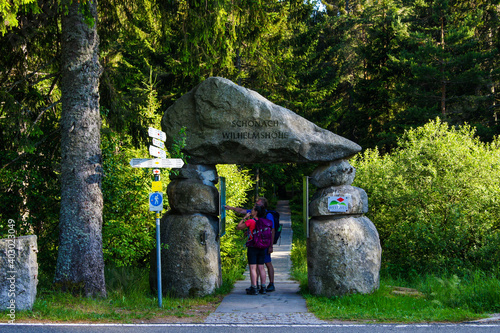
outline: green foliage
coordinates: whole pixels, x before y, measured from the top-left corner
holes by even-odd
[[[220,249],[222,264],[222,274],[225,278],[229,278],[235,280],[240,278],[246,266],[246,254],[245,241],[242,232],[235,229],[239,219],[233,211],[227,211],[226,222],[226,233],[221,239]],[[244,207],[248,204],[246,196],[246,192],[254,186],[249,170],[245,169],[240,169],[235,165],[217,165],[217,170],[220,177],[226,177],[226,204],[233,207]]]
[[[60,92],[56,87],[58,66],[54,60],[57,56],[57,48],[53,47],[58,39],[57,27],[51,24],[55,17],[45,14],[53,10],[54,3],[39,4],[44,15],[38,15],[37,3],[26,1],[3,1],[0,10],[11,11],[19,22],[18,26],[3,24],[6,17],[0,17],[0,69],[0,138],[0,238],[7,233],[7,219],[14,219],[17,236],[35,234],[38,238],[38,257],[41,272],[53,272],[55,266],[56,246],[59,237],[58,222],[60,194],[60,184],[59,180],[60,160],[59,156],[60,140],[58,125],[60,113]]]
[[[478,134],[485,140],[491,141],[497,132],[492,129],[498,126],[491,114],[495,104],[495,97],[492,93],[492,86],[498,85],[498,54],[498,48],[493,46],[491,23],[498,25],[498,6],[488,2],[448,1],[419,1],[411,4],[401,19],[406,22],[406,35],[401,38],[397,51],[390,54],[389,68],[396,68],[405,75],[396,80],[394,88],[399,93],[393,97],[393,102],[405,107],[405,111],[397,115],[388,127],[399,128],[398,132],[406,126],[420,125],[438,115],[452,124],[461,124],[468,123],[478,128]],[[496,19],[491,20],[491,12],[497,11]]]
[[[498,277],[498,272],[495,274],[489,274],[479,271],[470,272],[459,278],[456,274],[449,277],[439,278],[432,275],[428,275],[418,281],[417,288],[428,295],[428,300],[442,308],[464,309],[478,313],[498,312],[500,309],[500,280]]]
[[[174,101],[210,75],[222,76],[258,91],[274,102],[289,108],[319,125],[368,147],[379,146],[381,152],[390,151],[403,131],[423,124],[445,111],[444,120],[453,125],[469,122],[481,137],[490,140],[498,133],[499,73],[498,59],[500,38],[498,1],[328,1],[327,12],[314,11],[315,1],[158,1],[103,0],[99,2],[100,62],[103,68],[99,89],[103,127],[104,181],[104,239],[107,262],[126,265],[144,261],[145,252],[133,253],[135,248],[126,239],[136,240],[142,246],[150,246],[151,227],[146,207],[149,176],[128,167],[129,158],[145,156],[146,152],[130,149],[148,143],[147,126],[159,127],[160,116]],[[57,1],[39,2],[15,0],[0,3],[1,19],[0,30],[0,105],[0,219],[0,233],[5,233],[6,219],[15,218],[18,234],[38,234],[42,270],[53,268],[58,236],[59,188],[59,150],[60,88],[59,65],[61,4]],[[460,183],[462,172],[473,167],[463,164],[464,156],[454,150],[460,162],[445,166],[431,159],[427,164],[410,164],[377,155],[376,150],[365,154],[379,170],[371,173],[382,181],[375,190],[374,181],[363,181],[369,191],[373,220],[389,218],[380,228],[385,254],[395,253],[400,245],[409,250],[410,258],[421,258],[415,265],[426,267],[427,257],[433,268],[448,260],[451,267],[485,267],[499,255],[498,212],[494,178],[490,185],[479,184],[480,176],[490,180],[498,166],[480,168],[476,176],[468,176]],[[293,165],[260,166],[259,194],[272,199],[301,191],[301,175],[311,172]],[[420,183],[390,169],[404,166],[425,180]],[[486,157],[499,152],[492,146],[468,150],[486,151]],[[417,244],[399,244],[404,235],[415,237]],[[400,255],[385,263],[390,266],[406,260]],[[418,204],[419,193],[435,204]],[[373,204],[385,201],[385,195],[392,198],[388,207]],[[175,146],[170,156],[185,158]],[[416,208],[412,211],[404,205],[406,199]],[[184,133],[179,133],[179,147],[183,145]],[[238,195],[245,198],[250,188]],[[392,221],[397,222],[393,232],[390,227]],[[358,170],[358,179],[365,176]]]
[[[59,219],[59,203],[60,193],[58,176],[56,172],[58,165],[58,160],[48,160],[38,154],[48,147],[41,147],[31,154],[26,154],[20,159],[0,170],[0,238],[6,237],[8,233],[8,220],[12,218],[17,236],[29,235],[33,234],[37,236],[38,253],[37,257],[39,264],[40,274],[45,273],[52,274],[55,268],[55,258],[57,254],[57,245],[59,233],[58,225]]]
[[[143,267],[139,268],[130,266],[123,266],[117,267],[112,265],[105,266],[105,274],[106,288],[109,292],[108,297],[115,298],[128,298],[129,302],[132,299],[139,300],[149,294],[150,289],[149,286],[149,278],[148,269]]]
[[[291,218],[293,234],[293,239],[291,251],[291,257],[292,265],[291,276],[300,283],[300,290],[307,293],[308,287],[307,258],[307,238],[306,231],[304,228],[303,218],[302,195],[297,195],[289,201],[291,210]]]
[[[19,22],[17,17],[19,11],[27,11],[29,10],[35,13],[39,13],[39,8],[35,0],[2,0],[0,3],[0,34],[3,35],[7,32],[7,30],[18,26]]]
[[[325,1],[327,11],[319,13],[312,11],[297,24],[292,36],[280,43],[294,55],[279,64],[286,74],[280,85],[273,87],[266,96],[319,125],[369,148],[378,147],[381,152],[390,151],[405,130],[421,126],[438,115],[453,125],[468,123],[475,127],[483,140],[491,141],[499,126],[496,108],[498,104],[499,70],[498,62],[499,14],[498,1],[403,1],[397,0],[375,1]]]
[[[169,152],[169,156],[172,158],[178,158],[182,159],[185,163],[188,163],[188,160],[189,156],[188,156],[181,150],[185,147],[186,143],[187,136],[185,127],[182,127],[179,132],[178,135],[175,136]]]
[[[460,278],[456,275],[443,274],[439,276],[425,273],[414,274],[411,279],[401,274],[397,276],[393,271],[383,270],[380,279],[380,288],[371,294],[354,294],[328,298],[309,294],[308,288],[306,235],[303,231],[301,204],[300,200],[295,199],[290,202],[292,209],[292,225],[294,236],[291,254],[292,266],[292,277],[299,282],[302,295],[306,298],[308,309],[321,319],[328,320],[357,320],[383,322],[439,322],[448,321],[459,322],[476,319],[483,317],[488,317],[488,313],[498,312],[500,301],[500,283],[498,271],[486,274],[478,270],[470,272],[461,272]],[[393,273],[393,277],[386,274]]]
[[[153,77],[153,71],[151,67],[149,69],[149,80],[143,80],[143,88],[138,90],[142,92],[144,100],[143,106],[140,106],[139,113],[140,118],[147,120],[152,127],[156,128],[160,128],[161,115],[158,112],[162,104],[158,100],[158,93],[156,89],[157,85],[156,77]]]
[[[485,271],[497,270],[500,266],[500,230],[499,217],[500,180],[498,176],[500,165],[500,149],[498,140],[490,144],[481,143],[474,135],[474,131],[469,125],[454,129],[437,119],[420,128],[408,131],[398,143],[398,149],[382,157],[376,150],[368,150],[351,163],[358,169],[355,185],[365,189],[370,200],[369,218],[373,221],[379,232],[383,250],[383,267],[392,273],[408,276],[425,272],[455,272],[478,269]]]
[[[301,290],[307,290],[308,286],[307,263],[307,253],[306,240],[303,238],[298,238],[293,240],[293,246],[291,250],[291,258],[293,267],[291,276],[292,275],[293,279],[299,281]]]
[[[131,149],[131,143],[110,132],[102,136],[103,169],[104,173],[102,185],[104,199],[103,218],[103,246],[105,263],[119,266],[126,266],[147,263],[149,252],[155,247],[155,223],[154,216],[149,212],[148,195],[150,191],[152,173],[149,169],[131,168],[129,163],[132,158],[139,158],[148,154],[145,150]]]
[[[133,137],[114,133],[105,123],[102,140],[103,167],[104,173],[102,186],[104,199],[103,220],[103,249],[105,262],[118,267],[122,266],[147,265],[149,261],[149,253],[155,246],[155,218],[149,210],[148,196],[151,189],[152,175],[150,169],[131,168],[129,163],[132,158],[139,158],[148,156],[148,152],[145,148],[137,149],[133,147]],[[159,128],[161,118],[157,111],[160,105],[157,99],[156,82],[150,69],[148,80],[143,80],[142,95],[144,99],[143,106],[139,107],[139,115],[141,119],[149,120],[150,127]],[[165,190],[169,180],[169,170],[163,170],[162,183]],[[175,147],[180,151],[183,147],[185,136],[183,136],[181,142]]]
[[[488,316],[482,313],[477,313],[468,308],[464,302],[461,307],[453,307],[443,306],[426,297],[417,290],[413,290],[414,293],[398,295],[393,292],[400,288],[394,288],[382,279],[380,289],[369,295],[355,294],[342,297],[334,297],[330,298],[313,296],[309,294],[304,294],[307,303],[308,309],[321,319],[332,320],[358,320],[380,322],[404,322],[409,323],[424,322],[461,322]]]
[[[287,38],[293,28],[287,16],[299,0],[282,2],[240,1],[221,0],[208,2],[177,0],[167,2],[146,0],[142,1],[124,1],[106,0],[100,2],[100,25],[98,25],[101,42],[103,73],[100,89],[102,105],[109,111],[108,120],[113,129],[127,132],[137,138],[136,146],[147,138],[141,130],[142,118],[137,119],[137,101],[140,97],[137,92],[142,77],[150,65],[158,79],[158,90],[163,109],[167,108],[177,99],[210,76],[222,76],[256,88],[265,84],[278,84],[280,70],[279,61],[290,51],[277,47],[279,41]]]
[[[279,199],[286,199],[300,194],[302,190],[302,186],[303,176],[310,174],[313,172],[316,166],[315,164],[295,164],[291,163],[281,164],[259,164],[261,163],[252,165],[253,172],[258,179],[258,193],[253,193],[254,198],[261,196],[266,197],[269,203],[269,207],[274,208],[278,200]]]

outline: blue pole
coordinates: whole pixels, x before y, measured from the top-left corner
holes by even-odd
[[[157,280],[158,300],[158,305],[161,309],[162,305],[162,293],[161,270],[161,252],[160,229],[160,211],[157,211],[155,215],[156,219],[156,241],[157,249],[156,253],[157,261]],[[159,170],[156,170],[159,172],[154,172],[154,180],[159,182],[160,178]]]
[[[158,211],[156,214],[156,231],[157,253],[157,278],[158,300],[158,305],[161,309],[162,305],[162,293],[161,272],[161,253],[160,232],[160,214]]]

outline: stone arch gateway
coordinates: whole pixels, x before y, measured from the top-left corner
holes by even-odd
[[[212,293],[221,284],[220,245],[218,227],[218,200],[216,164],[290,163],[321,163],[311,177],[313,184],[319,188],[311,203],[310,237],[308,241],[308,264],[309,286],[312,293],[326,296],[341,295],[353,292],[368,293],[378,288],[381,253],[379,237],[375,225],[364,215],[368,210],[368,200],[364,190],[351,186],[356,170],[346,161],[361,150],[360,145],[321,128],[287,109],[272,103],[254,91],[241,87],[226,79],[218,77],[210,77],[178,100],[167,109],[162,119],[162,130],[167,133],[166,147],[171,148],[179,131],[184,127],[187,135],[184,150],[190,157],[188,162],[176,176],[172,176],[167,192],[171,209],[161,220],[161,242],[168,245],[168,249],[162,249],[162,290],[180,297],[201,296]],[[342,212],[333,212],[328,209],[328,196],[349,196],[349,208]],[[151,287],[156,290],[156,253],[152,253],[150,280]]]

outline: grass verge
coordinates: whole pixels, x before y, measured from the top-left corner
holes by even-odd
[[[126,323],[187,322],[192,323],[203,322],[208,315],[215,310],[225,294],[230,292],[234,283],[234,278],[225,278],[223,286],[216,291],[214,295],[196,298],[188,298],[184,299],[166,296],[162,298],[162,308],[158,308],[158,298],[150,291],[148,282],[149,270],[129,267],[106,269],[106,281],[108,293],[108,298],[89,298],[58,291],[45,287],[40,288],[32,311],[17,311],[15,322],[97,322],[101,323],[114,322]],[[6,312],[0,318],[0,322],[7,322],[9,319]]]
[[[306,242],[301,229],[302,223],[300,215],[292,214],[292,218],[294,230],[294,238],[291,257],[292,261],[292,277],[300,282],[301,292],[306,300],[309,311],[315,314],[319,319],[331,321],[395,322],[408,323],[437,322],[460,322],[486,318],[491,314],[500,312],[500,283],[499,274],[486,274],[480,271],[464,273],[462,277],[455,275],[448,276],[422,275],[416,276],[410,281],[402,279],[397,279],[381,274],[379,289],[371,294],[353,294],[340,297],[324,297],[312,295],[308,292],[307,258]]]
[[[434,322],[463,322],[488,317],[488,314],[477,313],[466,308],[458,307],[450,307],[442,304],[413,288],[407,288],[395,287],[383,280],[379,289],[373,293],[368,295],[354,294],[341,297],[317,297],[305,292],[303,294],[307,301],[308,308],[319,318],[325,320],[342,320],[372,322],[394,322],[411,323]]]

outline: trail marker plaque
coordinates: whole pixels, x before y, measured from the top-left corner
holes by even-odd
[[[349,202],[350,196],[345,195],[347,196],[334,196],[328,197],[328,211],[331,212],[347,212],[349,208]]]
[[[157,129],[150,127],[148,129],[148,135],[153,138],[155,138],[164,142],[166,141],[166,133]]]
[[[133,158],[135,159],[131,159],[130,164],[132,167],[139,168],[181,168],[184,164],[183,160],[181,159],[145,159]]]
[[[166,152],[163,150],[155,146],[149,146],[149,152],[152,156],[157,157],[162,159],[166,159]]]

